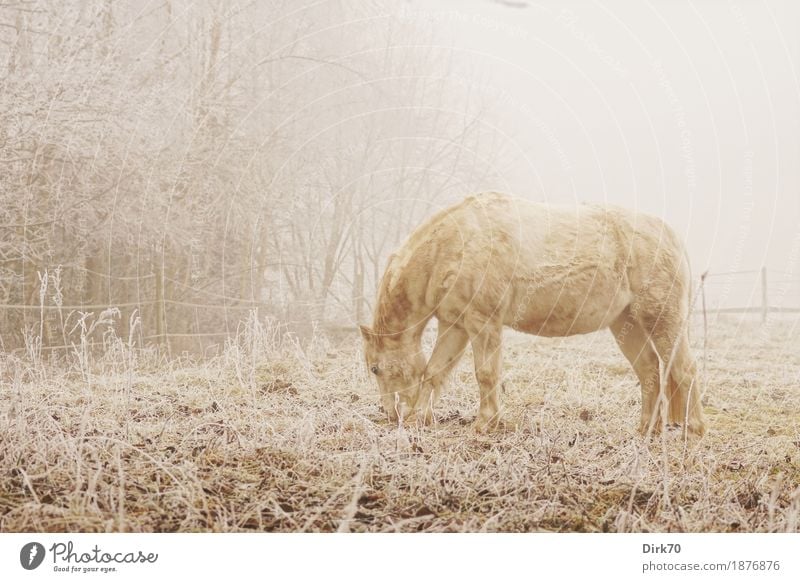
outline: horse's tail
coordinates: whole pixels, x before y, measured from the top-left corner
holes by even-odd
[[[686,262],[689,273],[689,278],[687,288],[687,305],[686,322],[685,322],[687,333],[687,339],[691,342],[691,319],[695,300],[693,292],[693,275],[688,253],[688,249],[684,243],[683,248],[684,259]]]

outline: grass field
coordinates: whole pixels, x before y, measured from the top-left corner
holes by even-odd
[[[684,442],[678,430],[645,441],[636,432],[640,408],[639,386],[608,332],[562,340],[506,334],[504,403],[518,430],[479,436],[469,427],[478,405],[469,352],[456,373],[440,407],[437,426],[401,429],[380,419],[376,390],[365,372],[358,339],[354,336],[334,342],[319,337],[306,346],[253,324],[220,357],[201,363],[159,361],[152,353],[129,350],[120,342],[101,357],[74,355],[57,365],[31,356],[0,355],[0,531],[591,531],[800,531],[800,326],[796,319],[776,318],[767,325],[731,317],[710,319],[706,363],[702,364],[702,327],[693,326],[693,344],[707,376],[706,409],[710,430],[704,439]]]

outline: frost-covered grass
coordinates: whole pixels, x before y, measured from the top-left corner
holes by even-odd
[[[259,325],[252,325],[216,359],[200,362],[160,360],[150,353],[130,350],[122,343],[102,356],[70,357],[57,363],[7,355],[0,359],[0,531],[651,531],[800,531],[800,326],[796,319],[775,319],[766,328],[753,320],[711,319],[708,340],[706,410],[710,432],[702,439],[685,442],[678,430],[645,440],[636,433],[640,406],[639,386],[608,332],[566,339],[548,339],[506,334],[504,403],[516,429],[480,436],[469,427],[478,404],[469,352],[443,397],[436,426],[401,428],[387,424],[378,412],[376,388],[366,376],[356,336],[335,343],[320,337],[306,346]],[[693,327],[695,353],[702,359],[702,328]]]

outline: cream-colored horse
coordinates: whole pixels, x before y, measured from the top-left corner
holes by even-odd
[[[705,429],[695,362],[688,345],[687,324],[691,281],[685,251],[675,233],[659,219],[613,207],[590,205],[565,207],[534,203],[489,192],[470,198],[437,214],[419,227],[390,259],[379,290],[372,328],[362,326],[367,367],[378,379],[383,407],[391,420],[414,416],[429,423],[444,382],[470,341],[473,350],[475,372],[480,391],[480,405],[475,427],[480,431],[496,427],[502,420],[500,399],[502,329],[506,327],[541,336],[569,336],[609,328],[640,381],[642,393],[641,431],[646,433],[661,426],[661,420],[683,424],[691,433],[702,435]],[[427,322],[434,316],[438,319],[438,337],[430,359],[426,363],[420,339]],[[667,384],[662,391],[660,361]]]

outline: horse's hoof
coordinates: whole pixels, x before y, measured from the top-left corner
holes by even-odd
[[[488,423],[477,418],[472,425],[472,430],[477,434],[485,434],[489,432],[489,428]]]
[[[661,419],[657,419],[651,422],[651,419],[641,419],[639,426],[639,432],[642,437],[655,436],[660,435],[662,427],[662,423]]]
[[[473,430],[478,434],[486,434],[492,432],[497,432],[512,431],[516,429],[516,425],[502,417],[495,417],[489,420],[482,419],[478,417],[473,424]]]
[[[705,435],[707,429],[705,424],[702,420],[700,421],[689,421],[688,426],[688,432],[689,434],[697,437],[701,437]]]

